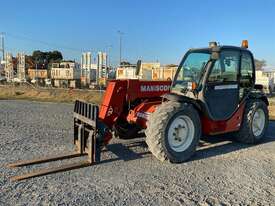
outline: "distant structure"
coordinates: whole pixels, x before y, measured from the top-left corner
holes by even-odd
[[[134,65],[130,64],[125,65],[121,65],[118,69],[117,67],[116,78],[119,79],[138,79],[151,80],[155,79],[156,80],[160,77],[154,77],[154,71],[160,70],[160,63],[158,62],[142,62],[141,65],[140,70],[138,75],[136,75],[136,64]]]
[[[91,82],[96,80],[96,76],[97,64],[93,64],[92,61],[92,56],[91,52],[84,52],[86,53],[82,53],[81,60],[81,85],[85,87],[89,85]]]
[[[11,82],[14,78],[16,72],[15,71],[13,62],[13,58],[11,53],[6,53],[5,56],[5,64],[4,69],[5,75],[7,82]]]
[[[91,52],[84,52],[83,54],[82,52],[81,61],[81,67],[84,69],[89,69],[91,68],[92,60],[92,56]]]
[[[26,57],[24,53],[18,53],[17,56],[17,78],[20,80],[26,80],[26,60],[25,62]]]
[[[48,70],[46,69],[35,69],[29,68],[27,74],[28,72],[28,75],[29,79],[36,82],[40,85],[45,85],[45,83],[48,78]]]
[[[4,65],[0,63],[0,78],[3,76],[5,76],[4,71]]]
[[[142,61],[140,70],[138,75],[136,75],[136,64],[122,65],[116,69],[116,79],[134,79],[153,80],[172,80],[177,70],[178,65],[166,65],[162,66],[159,62],[143,62]]]
[[[275,86],[274,77],[274,70],[272,73],[272,70],[265,70],[267,71],[262,70],[258,70],[255,72],[255,76],[256,84],[259,84],[263,86],[263,90],[265,93],[269,93],[271,94],[274,90]]]
[[[122,65],[116,69],[116,79],[138,79],[138,76],[136,74],[136,64],[131,64],[127,65]]]
[[[54,63],[52,64],[51,73],[51,77],[54,82],[54,86],[57,87],[72,88],[76,88],[80,86],[80,79],[81,71],[80,66],[78,63],[69,61],[63,61],[65,62],[58,63]]]
[[[107,72],[108,74],[107,61],[107,53],[103,52],[98,52],[97,57],[97,73],[96,84],[100,85],[104,85],[106,84],[106,80],[108,77]]]
[[[179,65],[170,64],[168,65],[159,66],[161,67],[158,69],[153,69],[152,78],[154,80],[173,80],[174,77],[176,73],[178,66]]]
[[[273,77],[274,79],[274,85],[275,83],[275,66],[271,67],[273,66],[265,66],[263,67],[262,68],[263,74],[269,77]]]
[[[152,80],[154,76],[153,75],[153,71],[159,70],[160,68],[160,63],[158,62],[142,62],[141,64],[141,68],[139,74],[139,78],[142,79],[148,80]],[[156,78],[154,79],[159,79],[157,78]]]

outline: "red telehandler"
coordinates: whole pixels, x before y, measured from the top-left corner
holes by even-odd
[[[238,141],[246,143],[257,143],[263,139],[268,123],[268,100],[262,91],[262,85],[255,85],[255,67],[253,55],[248,49],[248,42],[244,40],[241,47],[229,46],[220,46],[215,42],[211,42],[208,48],[190,49],[183,58],[172,82],[168,81],[115,80],[109,82],[100,108],[96,105],[76,100],[74,111],[74,143],[76,147],[76,152],[66,155],[18,162],[9,165],[9,167],[16,167],[87,155],[89,160],[83,162],[35,171],[27,174],[12,177],[12,180],[19,180],[87,166],[100,162],[100,152],[103,146],[107,145],[114,135],[120,138],[134,138],[140,131],[145,130],[146,142],[152,154],[160,160],[178,163],[188,160],[195,152],[201,136],[207,136],[230,133],[235,136]]]

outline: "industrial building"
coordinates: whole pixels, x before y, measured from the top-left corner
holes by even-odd
[[[97,64],[93,63],[92,60],[92,56],[91,52],[84,52],[86,53],[82,53],[81,60],[81,86],[84,87],[88,86],[92,82],[96,81],[96,78]]]
[[[267,76],[271,78],[275,77],[275,65],[274,67],[270,66],[264,66],[263,68],[262,66],[262,71],[263,75]]]
[[[108,74],[107,57],[107,53],[103,52],[98,52],[97,57],[97,73],[96,84],[99,85],[106,85],[106,82],[108,77],[107,73]]]
[[[161,66],[159,62],[153,62],[149,63],[145,62],[143,62],[142,61],[138,77],[136,74],[136,65],[132,65],[120,66],[116,71],[116,79],[133,79],[154,80],[172,80],[176,72],[178,66],[176,65],[169,65]]]
[[[48,74],[48,70],[46,69],[28,69],[28,73],[27,73],[29,78],[32,80],[37,80],[39,84],[44,84],[46,80],[46,78],[47,80],[49,76]]]
[[[141,79],[148,80],[152,80],[153,78],[153,72],[155,69],[155,71],[160,69],[160,63],[158,62],[153,62],[149,63],[145,62],[143,62],[142,61],[140,70],[139,74],[139,78]]]
[[[88,86],[93,83],[97,85],[105,85],[108,77],[108,72],[107,57],[107,53],[103,52],[98,52],[96,57],[96,63],[93,62],[92,53],[90,52],[84,52],[86,53],[82,53],[81,60],[81,86],[84,87]]]
[[[65,62],[58,63],[54,63],[52,64],[51,73],[51,78],[53,81],[54,86],[56,87],[73,88],[80,87],[80,79],[81,71],[80,66],[78,63],[69,61]]]
[[[26,60],[25,62],[26,57],[24,53],[18,53],[17,56],[17,78],[21,81],[26,81]]]
[[[11,53],[5,53],[5,65],[4,69],[5,75],[7,82],[12,82],[15,77],[16,71],[15,65],[13,61],[13,58]]]
[[[134,64],[135,65],[131,65],[121,66],[116,69],[116,79],[138,79],[138,76],[136,74],[136,65]]]
[[[264,89],[264,91],[268,93],[272,93],[274,91],[275,87],[275,68],[267,67],[263,67],[262,70],[258,71],[257,70],[255,74],[256,76],[256,84],[260,84],[263,85]]]
[[[171,64],[172,65],[168,65],[160,66],[160,68],[154,69],[153,68],[152,75],[152,79],[155,80],[171,80],[173,79],[178,67],[179,66],[175,65]]]
[[[136,74],[136,65],[128,64],[130,65],[123,65],[118,68],[117,69],[116,74],[116,78],[119,79],[137,79],[152,80],[153,78],[153,71],[156,70],[160,69],[160,63],[158,62],[152,62],[150,63],[146,62],[142,62],[141,65],[138,77]]]
[[[4,64],[0,63],[0,82],[3,81],[5,81],[6,80],[5,75],[4,68]]]
[[[1,64],[0,62],[0,77],[1,75],[4,76],[4,64]]]

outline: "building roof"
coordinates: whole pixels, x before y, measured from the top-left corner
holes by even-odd
[[[263,71],[268,72],[275,72],[275,66],[266,66],[262,67]]]

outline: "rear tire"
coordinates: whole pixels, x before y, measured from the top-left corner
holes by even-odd
[[[265,104],[262,100],[256,99],[250,99],[246,104],[242,122],[240,130],[236,133],[235,132],[235,137],[237,141],[244,143],[254,144],[259,142],[264,138],[265,134],[268,124],[269,117],[268,116],[268,111],[266,103]]]
[[[200,119],[199,115],[197,111],[191,104],[169,101],[163,103],[157,107],[155,112],[150,115],[147,124],[147,128],[145,132],[146,136],[146,142],[149,148],[149,149],[156,158],[162,161],[169,161],[175,163],[179,163],[183,162],[187,160],[194,154],[201,135],[201,126]]]

